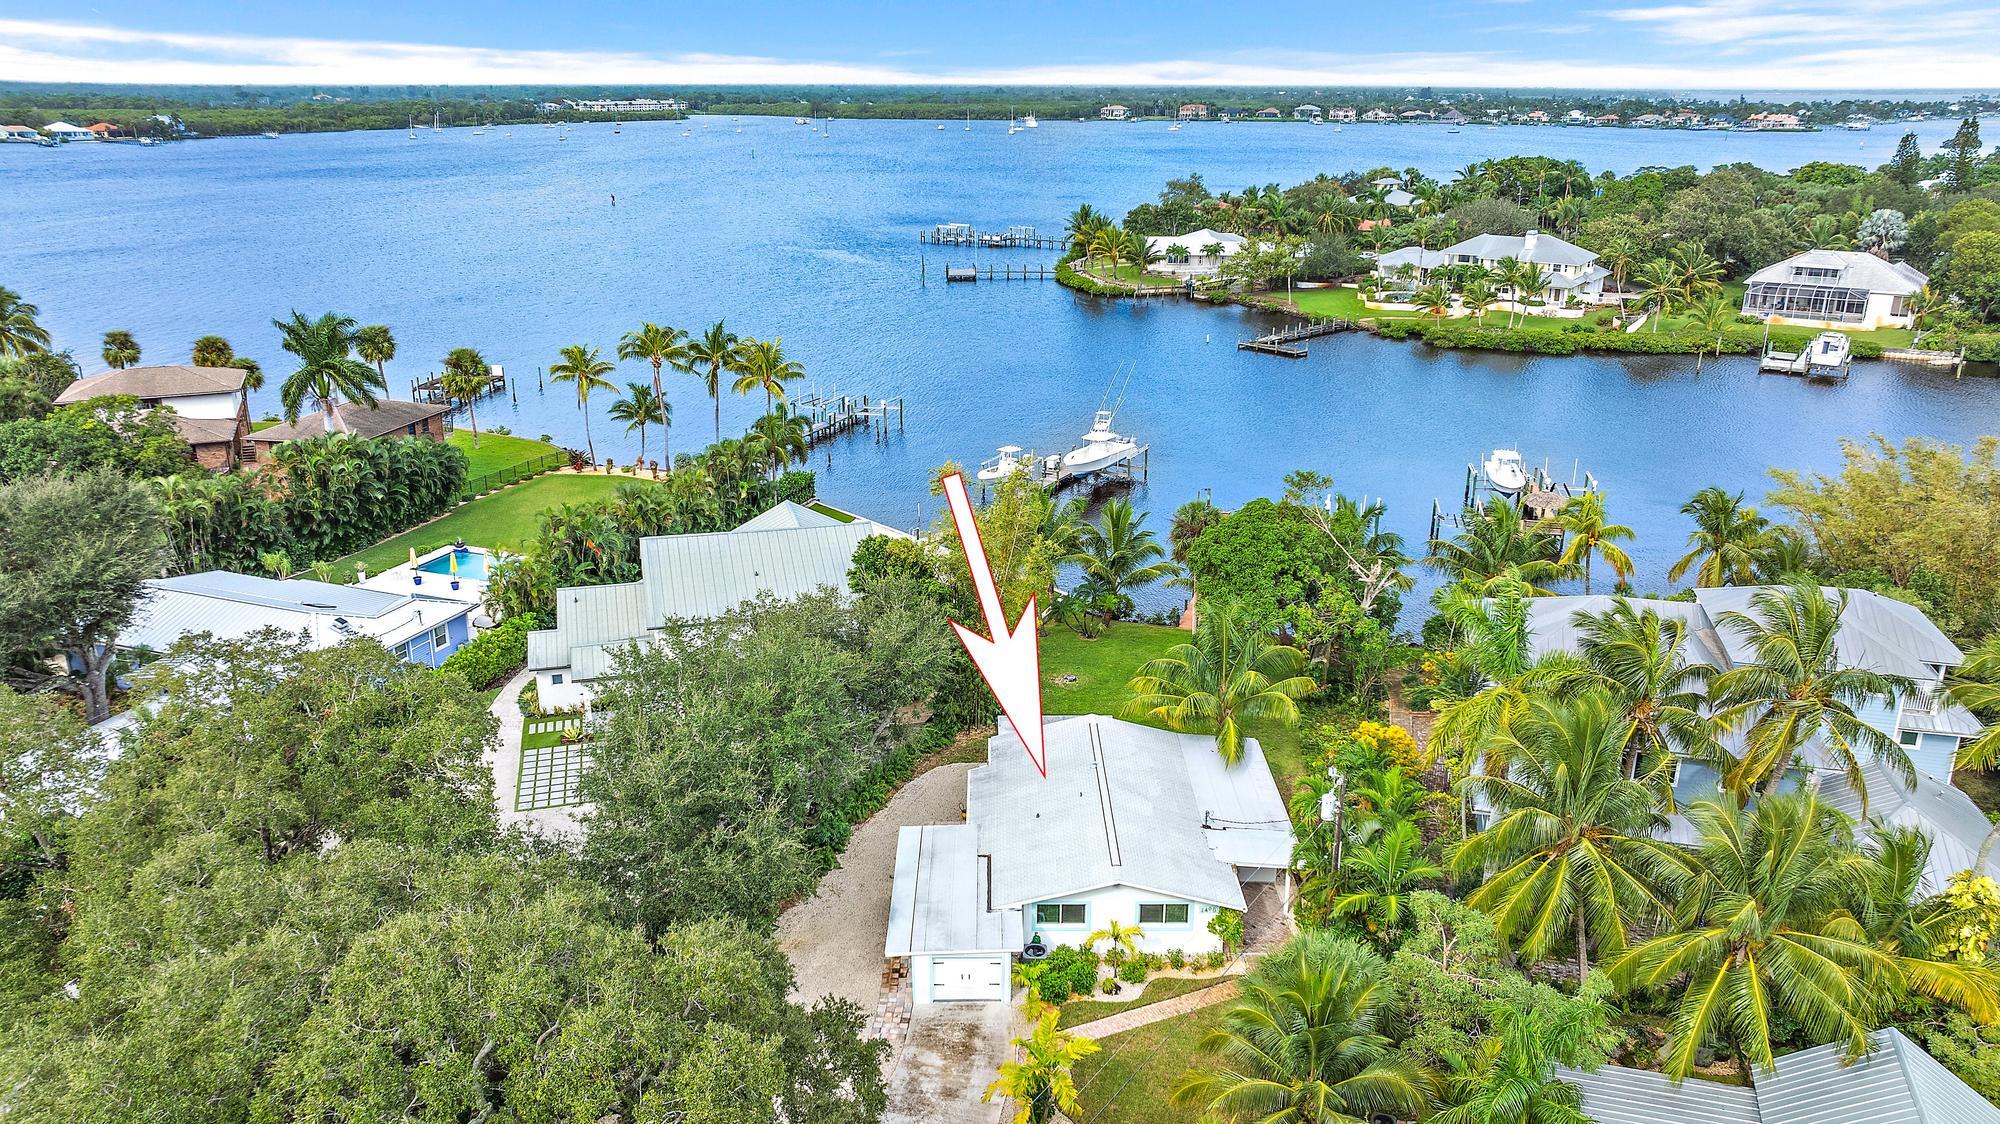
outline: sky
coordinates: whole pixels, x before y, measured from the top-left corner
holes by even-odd
[[[1569,6],[1540,0],[1422,0],[1369,4],[1276,0],[1237,6],[1167,0],[852,3],[793,0],[658,4],[621,0],[563,3],[506,0],[291,0],[114,0],[59,6],[0,0],[0,81],[220,84],[1009,84],[1330,86],[1401,85],[1688,90],[1935,90],[1978,93],[2000,88],[2000,2],[1980,0],[1603,0]]]

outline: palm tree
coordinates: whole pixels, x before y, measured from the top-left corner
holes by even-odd
[[[1664,318],[1681,292],[1681,278],[1670,261],[1661,258],[1649,261],[1642,266],[1634,278],[1640,290],[1643,306],[1653,308],[1651,332],[1657,333],[1660,321]]]
[[[1628,236],[1620,235],[1614,237],[1607,242],[1599,258],[1599,263],[1609,270],[1615,288],[1622,290],[1624,281],[1634,265],[1638,264],[1639,248],[1636,242]]]
[[[1705,339],[1712,339],[1714,343],[1712,349],[1717,359],[1721,356],[1728,328],[1735,324],[1739,312],[1724,293],[1717,292],[1708,295],[1693,305],[1694,328]],[[1702,349],[1697,349],[1697,373],[1700,369]]]
[[[747,438],[755,445],[757,451],[768,463],[773,476],[783,472],[790,464],[806,462],[809,446],[805,421],[781,402],[774,409],[753,423]]]
[[[1756,554],[1769,530],[1771,524],[1752,507],[1743,507],[1741,491],[1732,495],[1713,485],[1697,492],[1681,509],[1681,513],[1694,519],[1697,528],[1688,535],[1688,552],[1668,570],[1667,580],[1678,582],[1693,568],[1697,586],[1709,588],[1755,581]]]
[[[39,311],[37,306],[24,300],[13,290],[0,285],[0,356],[22,356],[46,351],[50,343],[50,334],[38,323]]]
[[[720,441],[720,405],[721,377],[724,370],[733,368],[740,353],[740,338],[727,330],[723,321],[717,321],[700,336],[689,340],[686,345],[686,360],[690,366],[701,365],[706,367],[705,387],[714,404],[715,414],[715,441]]]
[[[1857,709],[1883,705],[1893,710],[1898,697],[1919,689],[1906,677],[1859,668],[1843,657],[1837,640],[1849,592],[1830,597],[1813,581],[1800,580],[1789,585],[1761,590],[1749,598],[1750,613],[1726,612],[1716,621],[1755,653],[1755,661],[1718,675],[1711,690],[1718,722],[1733,728],[1748,723],[1742,756],[1723,777],[1723,785],[1743,800],[1760,784],[1767,794],[1775,791],[1799,749],[1816,740],[1848,778],[1865,818],[1868,798],[1857,751],[1864,751],[1910,784],[1915,772],[1902,745],[1858,716]]]
[[[1526,583],[1529,592],[1539,595],[1548,592],[1534,583],[1550,582],[1562,576],[1564,567],[1553,558],[1553,537],[1528,527],[1517,505],[1497,497],[1484,508],[1468,514],[1459,533],[1449,540],[1433,540],[1426,563],[1462,581],[1487,587],[1514,581]]]
[[[1138,952],[1137,942],[1145,938],[1143,929],[1136,925],[1125,925],[1112,918],[1103,926],[1090,932],[1083,943],[1087,949],[1094,949],[1099,942],[1108,942],[1113,949],[1121,949],[1128,955]]]
[[[1444,1077],[1440,1100],[1446,1107],[1429,1118],[1429,1124],[1591,1124],[1581,1110],[1581,1090],[1574,1084],[1555,1077],[1555,1065],[1580,1059],[1589,1022],[1573,1007],[1557,1009],[1531,1007],[1523,1009],[1495,1004],[1492,1013],[1496,1033],[1476,1045],[1473,1057],[1459,1061],[1457,1071]]]
[[[1391,944],[1401,937],[1401,924],[1410,908],[1409,897],[1424,884],[1443,878],[1445,871],[1426,856],[1416,823],[1405,820],[1394,823],[1371,840],[1354,845],[1345,855],[1337,877],[1350,888],[1329,902],[1328,913],[1334,917],[1359,917],[1372,937]]]
[[[1515,289],[1518,303],[1525,307],[1527,301],[1533,300],[1540,301],[1551,283],[1551,274],[1541,266],[1531,261],[1524,261],[1519,263],[1511,282]]]
[[[360,326],[353,334],[354,352],[359,359],[375,366],[379,381],[386,385],[385,363],[395,357],[397,348],[396,341],[389,327],[379,324]]]
[[[1624,990],[1665,991],[1678,995],[1662,1069],[1676,1079],[1689,1076],[1706,1041],[1727,1039],[1739,1057],[1767,1071],[1773,1066],[1772,1023],[1799,1026],[1812,1042],[1839,1042],[1851,1058],[1867,1050],[1867,1035],[1904,987],[1936,989],[1940,981],[1906,972],[1897,955],[1874,942],[1854,918],[1877,875],[1873,865],[1853,844],[1848,822],[1807,790],[1765,797],[1749,808],[1722,801],[1697,801],[1686,814],[1698,837],[1691,861],[1664,871],[1669,898],[1688,903],[1684,923],[1627,951],[1606,967],[1615,984]],[[1975,1017],[1992,1018],[1993,1004],[1974,1000]]]
[[[576,387],[578,404],[585,420],[587,446],[591,461],[595,463],[594,442],[591,436],[587,403],[590,396],[596,390],[615,390],[611,382],[603,377],[615,370],[615,365],[602,359],[596,347],[579,344],[561,348],[559,361],[549,367],[548,373],[552,382],[572,382]]]
[[[1487,306],[1495,300],[1495,292],[1490,282],[1483,280],[1474,280],[1466,285],[1461,294],[1463,303],[1475,311],[1477,321],[1483,327],[1484,317],[1488,312]]]
[[[737,378],[732,385],[732,392],[743,395],[761,387],[766,395],[766,412],[770,410],[773,401],[785,401],[784,383],[805,376],[804,367],[784,356],[780,337],[768,340],[744,340],[742,345]]]
[[[1946,689],[1950,700],[1983,717],[2000,712],[2000,633],[1987,638],[1956,670]],[[1978,735],[1962,743],[1953,768],[1992,769],[2000,760],[2000,721],[1987,721]]]
[[[1691,303],[1702,295],[1722,289],[1723,268],[1697,244],[1692,242],[1683,242],[1675,247],[1668,257],[1676,277],[1679,296],[1685,302]]]
[[[329,312],[311,321],[294,309],[290,319],[272,321],[281,336],[281,348],[297,357],[300,366],[284,380],[281,390],[281,402],[287,422],[295,423],[307,399],[316,402],[326,434],[344,427],[335,408],[341,398],[373,407],[377,403],[376,390],[386,390],[380,374],[352,356],[356,328],[353,319]]]
[[[1177,1081],[1168,1098],[1172,1106],[1202,1110],[1204,1120],[1269,1124],[1325,1124],[1366,1120],[1379,1113],[1396,1118],[1413,1118],[1426,1106],[1434,1083],[1428,1073],[1399,1054],[1380,1029],[1389,1000],[1384,961],[1365,946],[1324,932],[1304,933],[1265,961],[1243,981],[1237,1001],[1223,1014],[1219,1027],[1204,1037],[1200,1048],[1218,1059],[1211,1067],[1192,1069]]]
[[[476,348],[462,347],[451,350],[442,360],[443,372],[439,384],[448,397],[466,404],[473,437],[472,445],[475,450],[479,447],[479,436],[476,417],[476,400],[488,390],[491,371],[489,364]]]
[[[1639,609],[1622,597],[1603,613],[1576,612],[1570,620],[1579,637],[1578,653],[1587,677],[1579,681],[1607,692],[1625,714],[1625,775],[1646,780],[1672,809],[1672,788],[1666,784],[1674,758],[1685,757],[1712,764],[1721,761],[1714,728],[1707,715],[1707,691],[1716,670],[1708,664],[1687,661],[1685,650],[1689,621],[1684,616],[1663,616],[1654,608]]]
[[[218,335],[206,335],[195,339],[191,351],[191,362],[197,366],[221,368],[234,367],[245,372],[243,386],[250,390],[260,389],[263,384],[261,366],[256,360],[236,355],[230,342],[225,338]]]
[[[1061,1011],[1053,1009],[1043,1012],[1029,1037],[1012,1039],[1012,1044],[1021,1049],[1021,1060],[1001,1062],[996,1079],[984,1090],[982,1101],[990,1101],[997,1095],[1012,1099],[1017,1105],[1011,1124],[1048,1124],[1058,1110],[1071,1117],[1082,1113],[1071,1068],[1076,1061],[1101,1049],[1096,1041],[1059,1032],[1056,1028]]]
[[[1625,775],[1629,731],[1621,711],[1604,692],[1588,691],[1568,699],[1532,698],[1526,714],[1498,736],[1507,741],[1505,775],[1489,771],[1466,778],[1464,786],[1483,795],[1495,812],[1492,824],[1458,845],[1450,859],[1460,875],[1489,873],[1466,903],[1493,916],[1499,933],[1530,960],[1546,959],[1561,942],[1572,941],[1580,980],[1587,974],[1591,946],[1603,954],[1622,951],[1634,921],[1666,916],[1672,911],[1654,887],[1663,870],[1677,861],[1672,846],[1650,837],[1665,822],[1650,787]]]
[[[682,369],[689,363],[689,340],[686,333],[678,329],[645,322],[638,330],[626,333],[620,340],[617,353],[621,361],[647,361],[652,369],[651,401],[664,405],[667,401],[662,380],[662,367],[669,364]],[[644,433],[642,427],[641,435],[643,451]]]
[[[1413,296],[1413,301],[1420,311],[1434,316],[1441,320],[1449,313],[1451,305],[1451,292],[1445,284],[1435,282],[1418,289]]]
[[[112,330],[105,333],[101,352],[104,362],[113,369],[122,369],[136,364],[141,357],[141,348],[131,332],[123,330]]]
[[[1631,557],[1616,543],[1635,539],[1635,534],[1629,526],[1608,523],[1603,492],[1591,491],[1571,496],[1558,511],[1556,519],[1566,534],[1565,548],[1557,561],[1560,566],[1573,570],[1580,568],[1583,574],[1585,596],[1590,595],[1594,559],[1601,556],[1620,579],[1629,578],[1635,569]]]
[[[1066,220],[1065,232],[1073,242],[1081,242],[1097,230],[1108,224],[1110,220],[1087,203],[1078,206]]]
[[[1126,590],[1175,575],[1179,568],[1166,557],[1166,550],[1155,541],[1155,532],[1141,528],[1148,513],[1135,514],[1129,500],[1113,499],[1106,503],[1097,523],[1081,522],[1076,529],[1077,547],[1065,560],[1081,566],[1087,581],[1107,596],[1110,604],[1127,600]]]
[[[1300,650],[1271,642],[1264,633],[1245,622],[1232,605],[1204,605],[1191,643],[1176,644],[1163,656],[1145,664],[1127,686],[1135,695],[1121,708],[1121,718],[1157,721],[1178,732],[1213,733],[1218,753],[1226,764],[1233,765],[1243,756],[1243,721],[1266,719],[1290,726],[1298,722],[1296,699],[1310,695],[1316,684],[1301,673],[1306,659]]]
[[[614,420],[626,422],[626,433],[637,429],[641,438],[640,461],[646,461],[646,427],[651,424],[661,425],[664,429],[671,406],[655,394],[654,388],[643,382],[627,382],[627,396],[612,404],[608,412]],[[671,464],[670,450],[666,456]]]

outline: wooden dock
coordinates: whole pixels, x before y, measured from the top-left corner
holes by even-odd
[[[455,402],[444,390],[441,375],[435,375],[428,379],[411,383],[411,400],[421,402],[439,404],[449,404]],[[484,397],[506,392],[508,384],[503,365],[493,363],[490,367],[486,384],[479,397]]]
[[[1304,340],[1330,335],[1353,329],[1355,325],[1347,320],[1331,319],[1305,321],[1251,339],[1238,341],[1238,349],[1299,359],[1307,357],[1307,348],[1301,345]]]
[[[793,410],[806,422],[806,439],[809,447],[829,441],[858,429],[872,429],[881,440],[886,438],[889,420],[893,416],[898,432],[903,429],[904,403],[901,397],[870,400],[866,395],[856,396],[828,392],[797,399],[791,403]]]
[[[948,263],[944,266],[946,282],[1007,281],[1040,281],[1053,280],[1057,277],[1055,267],[1047,263],[1015,266],[1007,265],[996,267],[990,263],[983,265],[952,265]]]
[[[976,230],[968,224],[938,224],[931,229],[919,231],[920,244],[972,247],[994,249],[1038,249],[1067,251],[1069,244],[1068,236],[1052,237],[1040,235],[1031,227],[1012,227],[1006,232],[984,232]]]

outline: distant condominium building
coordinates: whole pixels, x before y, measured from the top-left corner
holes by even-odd
[[[688,103],[682,99],[631,98],[627,99],[572,99],[563,104],[577,112],[600,113],[629,113],[680,112],[688,109]]]

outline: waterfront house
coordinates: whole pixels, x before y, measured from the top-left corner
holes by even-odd
[[[1360,117],[1361,121],[1379,123],[1396,121],[1395,115],[1383,109],[1376,108],[1369,110]]]
[[[1621,120],[1619,115],[1608,113],[1592,118],[1592,124],[1600,127],[1615,126],[1619,125]]]
[[[250,433],[244,370],[234,367],[203,367],[190,364],[129,367],[74,381],[57,396],[54,404],[62,406],[110,396],[134,396],[142,407],[170,409],[175,427],[189,443],[198,463],[211,470],[229,469],[250,455],[245,449]]]
[[[1118,121],[1127,120],[1132,112],[1125,105],[1104,105],[1100,110],[1100,119],[1105,120]]]
[[[1583,1114],[1598,1124],[1937,1124],[2000,1124],[2000,1111],[1893,1026],[1870,1034],[1868,1052],[1850,1064],[1838,1043],[1819,1046],[1776,1057],[1772,1071],[1754,1073],[1751,1087],[1698,1078],[1677,1084],[1659,1072],[1607,1065],[1589,1073],[1559,1066],[1556,1076],[1580,1089]]]
[[[1437,117],[1438,122],[1449,125],[1462,126],[1470,120],[1466,115],[1455,109],[1448,108]]]
[[[0,124],[0,142],[11,142],[34,143],[40,139],[40,133],[31,127],[15,124]]]
[[[1419,122],[1433,120],[1434,114],[1429,111],[1423,110],[1410,110],[1401,112],[1398,116],[1403,122]]]
[[[1307,121],[1317,117],[1324,119],[1324,110],[1320,106],[1309,104],[1302,104],[1294,108],[1291,115],[1294,120]]]
[[[184,636],[205,632],[221,640],[239,639],[265,629],[275,629],[319,650],[361,637],[378,641],[403,660],[435,667],[472,636],[477,604],[463,599],[341,585],[306,579],[280,579],[215,570],[146,581],[132,620],[115,640],[118,649],[138,653],[161,653]]]
[[[1338,123],[1350,123],[1357,120],[1356,110],[1350,106],[1330,108],[1326,113],[1326,120]]]
[[[1276,107],[1267,107],[1255,111],[1254,118],[1262,120],[1279,120],[1285,117],[1284,112]]]
[[[659,643],[669,620],[717,620],[746,601],[768,594],[786,600],[826,587],[845,593],[854,550],[862,540],[875,535],[908,538],[902,531],[860,517],[831,515],[825,505],[803,506],[786,500],[731,531],[649,537],[640,541],[641,578],[632,582],[557,590],[555,627],[529,633],[527,653],[543,709],[571,710],[589,704],[596,681],[610,672],[616,654],[634,644]]]
[[[351,434],[363,438],[390,437],[422,437],[435,441],[445,440],[448,430],[446,418],[450,406],[444,403],[424,403],[380,398],[374,405],[343,401],[334,405],[334,432]],[[326,435],[326,421],[319,412],[300,414],[296,422],[281,422],[250,434],[257,462],[267,462],[273,459],[277,447],[285,442]]]
[[[1863,251],[1809,250],[1762,269],[1748,278],[1742,308],[1743,313],[1775,324],[1822,328],[1870,329],[1913,326],[1910,298],[1928,284],[1926,275],[1905,262],[1888,260]]]
[[[91,133],[94,138],[100,140],[106,140],[116,136],[119,131],[117,127],[108,123],[100,122],[87,127],[87,131]]]
[[[1578,306],[1602,302],[1603,284],[1610,271],[1596,264],[1598,255],[1551,234],[1530,230],[1519,236],[1479,235],[1434,252],[1413,246],[1379,254],[1374,269],[1377,276],[1422,283],[1432,272],[1448,267],[1478,266],[1493,271],[1504,261],[1531,262],[1542,268],[1548,280],[1540,292],[1515,294],[1509,286],[1501,291],[1504,300],[1539,301],[1548,306],[1568,305],[1573,297]]]
[[[1572,109],[1563,115],[1562,124],[1566,126],[1588,126],[1592,124],[1592,116],[1579,109]]]
[[[1037,770],[1010,726],[989,739],[987,762],[968,773],[965,823],[901,828],[892,885],[885,957],[908,958],[915,1002],[1008,1000],[1011,959],[1031,939],[1046,947],[1083,944],[1089,934],[1113,921],[1140,928],[1139,951],[1207,953],[1221,944],[1208,925],[1223,909],[1244,911],[1256,900],[1284,909],[1294,840],[1289,819],[1260,745],[1250,738],[1238,763],[1225,767],[1210,736],[1179,734],[1095,715],[1045,720],[1046,776]]]
[[[1949,782],[1961,743],[1978,733],[1982,724],[1961,706],[1939,699],[1939,685],[1965,656],[1917,607],[1866,590],[1849,590],[1835,640],[1842,665],[1909,677],[1918,688],[1888,705],[1874,704],[1858,709],[1859,718],[1903,747],[1915,770],[1915,783],[1907,784],[1860,751],[1869,815],[1874,823],[1916,826],[1933,840],[1924,882],[1926,892],[1937,892],[1951,875],[1971,866],[1990,825],[1972,800]],[[1755,662],[1755,650],[1727,623],[1726,613],[1754,614],[1752,600],[1766,587],[1696,588],[1692,602],[1629,598],[1633,607],[1685,623],[1684,659],[1723,672]],[[1531,656],[1577,651],[1580,641],[1577,613],[1601,614],[1614,606],[1616,598],[1599,595],[1534,598],[1525,605]],[[1820,742],[1805,746],[1803,783],[1817,788],[1822,798],[1850,816],[1858,815],[1861,798]],[[1677,802],[1684,804],[1715,792],[1719,774],[1695,761],[1679,761],[1672,772]],[[1672,816],[1666,837],[1680,842],[1693,839],[1684,816]],[[2000,875],[2000,861],[1988,860],[1988,872]]]
[[[1176,115],[1179,120],[1205,120],[1209,115],[1209,106],[1199,103],[1189,103],[1178,107]]]
[[[1664,115],[1656,113],[1647,113],[1635,117],[1631,122],[1634,127],[1651,128],[1664,127],[1670,123],[1670,119]]]
[[[88,130],[63,121],[57,121],[43,127],[41,131],[47,136],[60,142],[66,142],[96,139],[95,135]]]
[[[1224,261],[1249,246],[1249,240],[1240,235],[1202,228],[1184,234],[1147,236],[1147,244],[1150,250],[1160,255],[1160,261],[1149,268],[1162,275],[1190,277],[1212,277],[1218,275]]]
[[[1548,125],[1552,120],[1547,112],[1540,110],[1534,110],[1522,115],[1520,119],[1522,123],[1532,125]]]
[[[1754,114],[1744,120],[1745,126],[1757,130],[1797,130],[1805,127],[1802,118],[1794,114],[1765,112]]]

